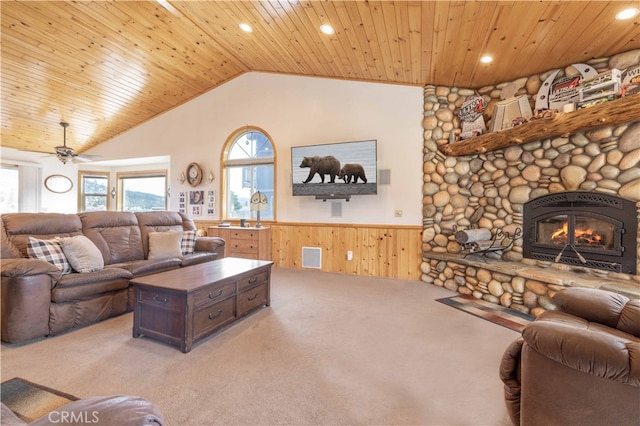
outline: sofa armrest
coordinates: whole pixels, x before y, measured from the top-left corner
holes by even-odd
[[[51,278],[52,286],[61,278],[61,271],[56,267],[50,263],[43,260],[24,258],[11,258],[9,259],[3,259],[0,268],[0,273],[2,277],[15,278],[30,276],[47,275]]]
[[[571,287],[556,293],[553,297],[553,301],[559,311],[567,313],[584,319],[591,322],[596,322],[614,328],[617,326],[622,310],[629,299],[623,295],[603,290],[589,288]]]
[[[197,252],[208,252],[217,253],[217,259],[223,258],[225,250],[225,240],[219,237],[199,237],[196,239],[195,250]]]
[[[522,335],[527,345],[540,354],[560,364],[582,372],[640,388],[640,340],[633,337],[625,338],[618,334],[609,334],[599,329],[595,331],[588,328],[579,328],[567,323],[560,323],[549,321],[535,321],[524,328]]]
[[[510,344],[503,354],[500,366],[500,378],[504,385],[504,395],[506,407],[511,420],[514,425],[520,425],[520,419],[521,385],[521,357],[524,340],[521,337]]]
[[[49,335],[49,319],[51,300],[51,290],[61,275],[60,271],[54,266],[47,262],[33,259],[7,259],[2,261],[0,290],[1,312],[0,324],[1,332],[1,340],[10,343],[16,343]]]

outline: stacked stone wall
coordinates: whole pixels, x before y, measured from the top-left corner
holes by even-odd
[[[523,226],[523,205],[532,198],[551,193],[580,190],[600,192],[619,196],[636,202],[640,218],[640,121],[623,125],[604,127],[590,131],[541,140],[477,155],[456,157],[447,156],[438,150],[439,146],[450,143],[453,134],[460,134],[460,124],[457,114],[464,101],[470,96],[482,96],[488,105],[484,115],[488,128],[495,104],[500,100],[501,89],[508,85],[517,87],[516,95],[527,95],[533,109],[535,97],[543,81],[554,71],[476,90],[452,87],[426,86],[424,90],[423,249],[422,280],[428,282],[519,310],[536,314],[552,307],[551,298],[564,284],[523,278],[507,273],[469,266],[453,260],[445,260],[433,255],[461,253],[462,248],[454,239],[454,230],[475,227],[508,232],[512,235]],[[502,261],[517,262],[619,280],[633,281],[640,286],[638,275],[629,275],[522,259],[522,238],[517,238],[512,248],[494,256]],[[614,56],[590,61],[590,65],[602,72],[612,68],[623,69],[640,63],[640,49]],[[572,75],[578,72],[569,66],[558,75]],[[640,230],[637,249],[640,256]]]

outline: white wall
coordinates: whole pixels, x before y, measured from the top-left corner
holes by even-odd
[[[421,207],[422,193],[422,87],[414,87],[262,73],[247,73],[93,149],[90,153],[102,155],[106,159],[141,157],[151,155],[171,155],[170,171],[171,210],[178,209],[178,192],[191,190],[189,185],[179,183],[177,178],[193,160],[202,166],[205,176],[212,170],[217,178],[211,185],[205,182],[197,189],[216,190],[216,216],[200,216],[194,219],[216,220],[220,218],[221,150],[230,133],[248,125],[263,128],[271,137],[276,149],[277,175],[276,220],[283,222],[304,222],[420,225],[422,221]],[[391,185],[378,185],[378,195],[353,196],[351,201],[318,201],[311,197],[292,197],[291,192],[291,171],[290,148],[296,146],[361,140],[378,139],[378,169],[391,169]],[[332,202],[342,203],[342,217],[331,217]],[[403,217],[394,217],[394,210],[402,210]]]
[[[205,178],[212,169],[217,179],[211,185],[204,181],[198,189],[216,190],[216,216],[203,215],[194,219],[220,220],[221,149],[231,133],[248,125],[260,127],[271,136],[276,149],[277,175],[276,220],[283,222],[302,222],[418,225],[422,224],[422,87],[417,87],[260,73],[247,73],[93,149],[87,153],[102,155],[104,160],[111,160],[170,155],[170,164],[146,166],[142,169],[169,168],[170,210],[178,210],[178,192],[193,189],[177,180],[190,162],[196,161],[203,167]],[[295,146],[363,140],[378,139],[378,168],[391,170],[391,185],[378,185],[378,195],[353,196],[349,202],[342,200],[317,201],[312,197],[292,197],[291,192],[291,170],[290,147]],[[69,213],[77,211],[77,187],[78,165],[71,163],[63,165],[53,156],[46,158],[36,152],[29,158],[24,157],[27,153],[0,147],[1,162],[30,161],[42,169],[38,184],[41,211]],[[73,180],[74,188],[67,194],[55,194],[44,189],[43,180],[51,174],[63,174]],[[80,165],[80,169],[118,171],[123,168],[93,166],[89,163]],[[341,203],[342,217],[331,217],[332,203]],[[403,217],[394,217],[394,210],[402,210]]]

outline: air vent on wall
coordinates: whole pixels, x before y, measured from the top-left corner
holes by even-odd
[[[322,256],[322,252],[321,248],[315,247],[302,247],[302,267],[309,268],[320,269],[321,267]]]

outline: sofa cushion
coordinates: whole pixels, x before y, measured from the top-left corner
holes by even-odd
[[[182,266],[188,266],[192,265],[206,262],[216,260],[218,257],[216,253],[206,252],[195,252],[191,254],[182,257]]]
[[[77,235],[82,235],[82,226],[78,214],[46,213],[9,213],[0,215],[6,236],[6,242],[3,236],[2,242],[3,244],[2,255],[8,254],[12,257],[14,257],[16,249],[21,253],[21,257],[29,257],[27,252],[28,238],[31,237],[44,240],[49,240],[58,237],[63,237]],[[5,250],[4,244],[8,241],[12,244]]]
[[[182,255],[188,255],[194,253],[195,249],[196,241],[196,231],[184,231],[182,237],[181,243],[181,247]]]
[[[181,232],[185,231],[196,230],[191,220],[184,216],[176,212],[168,211],[152,211],[150,212],[138,212],[136,213],[141,233],[144,254],[148,258],[149,248],[149,240],[148,235],[152,232],[163,232],[172,231]]]
[[[629,300],[626,296],[612,292],[603,290],[596,290],[589,288],[571,287],[558,292],[553,297],[553,301],[559,311],[582,318],[591,322],[596,322],[611,327],[616,327],[622,310],[625,305]]]
[[[31,258],[47,261],[55,266],[60,270],[62,274],[68,274],[72,272],[72,268],[65,255],[59,240],[41,240],[30,236],[28,240],[27,250],[28,256]]]
[[[89,273],[76,273],[64,275],[58,282],[51,292],[51,300],[54,302],[65,302],[109,292],[125,289],[129,286],[129,281],[132,277],[132,272],[119,268],[106,268],[102,270]]]
[[[617,326],[618,329],[633,335],[640,338],[640,299],[633,299],[628,302],[623,309],[620,316]]]
[[[638,387],[640,383],[640,363],[632,360],[640,358],[640,341],[632,335],[623,333],[613,328],[608,329],[617,333],[606,333],[602,324],[598,327],[592,328],[594,323],[587,323],[585,328],[585,319],[577,318],[573,324],[570,320],[560,322],[548,319],[535,321],[527,325],[522,332],[522,336],[527,345],[536,352],[560,364],[585,373]]]
[[[104,265],[104,260],[101,253],[92,241],[81,235],[61,238],[59,240],[63,250],[72,268],[77,272],[84,273],[97,271],[103,269]]]
[[[84,235],[90,239],[98,248],[102,253],[105,265],[132,261],[144,259],[144,257],[141,234],[136,215],[130,212],[99,211],[93,212],[78,213],[80,218]]]
[[[113,264],[108,266],[125,269],[131,272],[134,277],[151,274],[168,270],[179,268],[181,264],[181,258],[169,258],[167,259],[143,260]]]
[[[173,258],[182,256],[181,242],[182,238],[182,233],[180,232],[168,231],[170,232],[149,232],[149,250],[148,259],[162,259]]]

